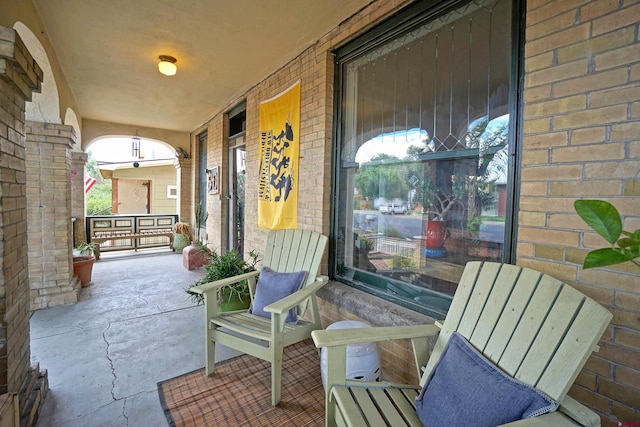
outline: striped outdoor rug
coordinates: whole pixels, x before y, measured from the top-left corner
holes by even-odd
[[[254,357],[244,355],[216,364],[216,370],[211,377],[207,377],[201,369],[158,383],[158,390],[161,404],[170,426],[324,426],[324,395],[320,371],[320,363],[318,353],[311,339],[285,348],[284,353],[282,380],[282,399],[277,407],[271,407],[270,364]]]

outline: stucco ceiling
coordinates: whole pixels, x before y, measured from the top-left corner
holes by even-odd
[[[281,67],[326,33],[373,0],[54,0],[34,0],[35,4],[83,118],[180,131],[191,131],[228,105],[234,99]],[[157,69],[158,55],[171,55],[177,58],[178,73],[172,77],[162,76]]]

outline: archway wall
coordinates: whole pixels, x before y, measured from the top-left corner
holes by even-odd
[[[32,1],[16,0],[2,0],[2,11],[0,18],[0,25],[12,28],[21,23],[32,32],[42,46],[48,60],[50,68],[54,78],[57,91],[57,96],[59,105],[58,114],[63,115],[69,109],[73,110],[78,116],[77,121],[82,124],[82,118],[80,115],[78,106],[69,86],[52,47],[41,19]],[[53,122],[58,123],[65,123],[62,116]],[[43,84],[48,84],[45,80]]]
[[[187,132],[182,132],[153,128],[149,128],[126,124],[107,122],[90,119],[84,119],[82,122],[82,139],[81,146],[83,151],[86,151],[90,144],[105,137],[124,136],[132,136],[136,135],[142,138],[154,140],[161,143],[165,143],[169,145],[174,149],[179,147],[191,154],[190,145],[190,134]]]
[[[26,120],[37,122],[60,124],[61,118],[58,91],[55,77],[53,75],[50,62],[44,48],[31,29],[20,21],[14,25],[14,29],[18,32],[27,49],[32,55],[34,59],[41,69],[43,76],[43,83],[40,91],[33,94],[31,101],[26,104]]]
[[[190,133],[153,128],[149,128],[132,125],[100,121],[91,119],[84,119],[82,123],[82,151],[90,150],[90,145],[98,140],[109,137],[130,136],[136,135],[142,138],[165,144],[175,149],[180,148],[188,154],[188,158],[181,156],[176,158],[176,183],[178,187],[178,199],[176,203],[176,212],[179,216],[181,221],[190,221],[192,210],[190,205],[192,192],[193,192],[191,162],[192,151],[190,139]]]

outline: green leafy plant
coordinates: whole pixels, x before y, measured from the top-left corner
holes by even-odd
[[[427,171],[420,187],[420,191],[423,214],[427,214],[430,220],[441,221],[445,220],[447,213],[457,205],[464,208],[462,201],[467,195],[468,179],[458,170],[451,176],[450,187],[447,189],[439,187]]]
[[[248,260],[243,259],[237,251],[233,250],[220,254],[216,251],[203,246],[202,251],[206,254],[209,259],[209,263],[204,265],[205,274],[202,278],[185,290],[194,303],[201,304],[204,302],[204,296],[190,290],[191,287],[235,276],[257,270],[255,267],[260,260],[259,255],[255,250],[250,251]],[[248,295],[249,290],[247,281],[243,281],[235,284],[223,287],[218,294],[218,303],[223,302],[223,294],[229,300],[233,298],[237,298],[243,301],[243,298],[249,298]]]
[[[197,205],[195,209],[195,216],[196,226],[197,240],[200,244],[202,242],[200,236],[201,228],[205,223],[208,217],[208,213],[202,205],[201,200]]]
[[[373,250],[374,246],[374,244],[372,240],[361,234],[359,235],[360,241],[360,248],[363,252],[364,253],[368,253]]]
[[[96,249],[96,245],[93,243],[82,242],[82,243],[78,245],[75,249],[75,251],[81,254],[89,252],[92,256]]]
[[[392,263],[392,268],[395,269],[411,269],[416,267],[416,263],[412,257],[411,257],[402,256],[397,258],[393,258]]]
[[[574,204],[575,211],[585,222],[591,228],[611,244],[611,247],[597,249],[589,252],[585,258],[583,268],[593,268],[623,263],[628,261],[640,267],[640,229],[633,232],[623,230],[621,218],[617,209],[611,203],[601,200],[577,200]]]

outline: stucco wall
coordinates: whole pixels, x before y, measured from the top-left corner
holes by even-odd
[[[63,74],[54,51],[51,45],[39,15],[31,1],[17,0],[2,0],[0,19],[0,25],[12,28],[16,22],[21,22],[29,28],[38,39],[42,45],[50,62],[51,67],[56,83],[59,99],[60,123],[64,123],[65,118],[63,116],[69,108],[76,113],[77,121],[82,125],[82,119],[74,97]]]
[[[177,213],[177,198],[167,198],[167,186],[172,185],[176,185],[177,175],[175,166],[171,165],[159,166],[119,169],[113,172],[113,177],[119,180],[120,189],[118,192],[118,198],[126,198],[127,194],[122,189],[123,181],[128,180],[151,181],[151,199],[150,201],[151,213],[156,214],[173,214]],[[136,213],[147,213],[145,212],[135,212]]]
[[[82,147],[84,151],[95,140],[105,136],[122,136],[131,137],[135,135],[147,139],[167,144],[175,149],[179,147],[190,153],[189,133],[162,129],[150,128],[125,124],[108,122],[90,119],[83,120]]]

